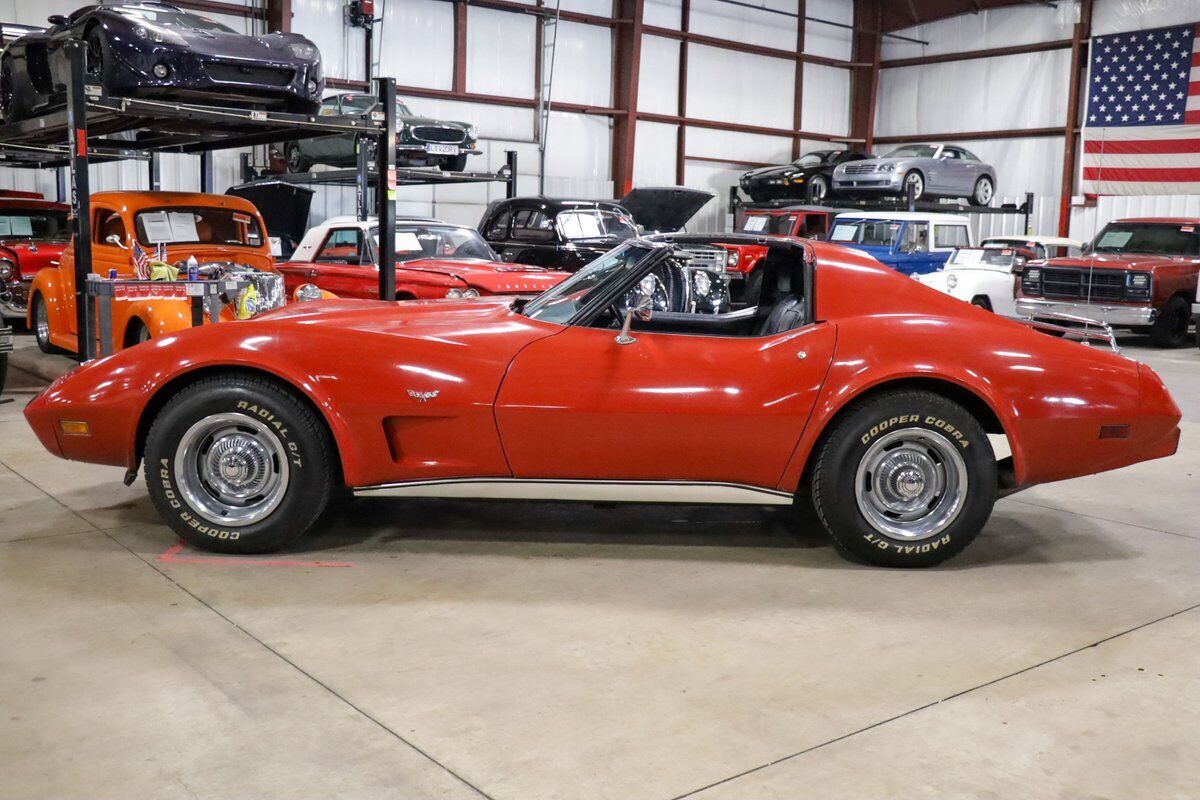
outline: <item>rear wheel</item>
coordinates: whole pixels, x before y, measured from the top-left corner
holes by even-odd
[[[838,549],[845,555],[881,567],[923,567],[936,565],[963,550],[978,534],[989,517],[995,498],[997,474],[994,452],[980,423],[964,408],[942,396],[928,391],[896,391],[876,396],[848,410],[832,427],[816,455],[811,481],[813,505]]]
[[[1176,348],[1184,346],[1187,342],[1191,319],[1189,304],[1185,298],[1177,295],[1169,300],[1150,329],[1150,336],[1154,345],[1161,348]]]
[[[816,175],[811,180],[809,184],[809,193],[810,203],[819,204],[823,202],[829,193],[829,184],[827,179],[821,175]]]
[[[276,550],[306,532],[326,508],[333,486],[335,470],[332,442],[323,421],[290,391],[258,377],[230,375],[205,378],[179,392],[157,415],[148,434],[145,449],[147,489],[161,516],[181,537],[197,547],[225,553],[260,553]]]
[[[972,199],[975,205],[980,206],[989,206],[994,196],[994,186],[991,178],[987,176],[982,176],[977,181],[974,188]]]
[[[286,168],[289,173],[301,173],[308,172],[312,166],[312,161],[305,156],[297,142],[288,142],[285,146],[285,152]]]
[[[132,320],[127,328],[124,344],[125,347],[131,347],[151,340],[151,334],[146,324],[141,320],[136,318]]]

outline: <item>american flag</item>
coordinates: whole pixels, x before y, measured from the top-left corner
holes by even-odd
[[[1082,187],[1085,194],[1127,195],[1200,194],[1200,22],[1091,38],[1087,106],[1083,132]]]
[[[135,274],[135,278],[139,280],[149,280],[151,273],[150,259],[137,241],[134,241],[131,256]]]

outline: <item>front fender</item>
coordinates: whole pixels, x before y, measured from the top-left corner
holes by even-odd
[[[58,333],[66,333],[69,329],[69,317],[74,314],[74,303],[63,300],[64,290],[59,268],[55,267],[41,270],[35,276],[30,287],[30,299],[26,316],[27,327],[32,330],[35,324],[33,296],[40,297],[46,308],[51,331]]]

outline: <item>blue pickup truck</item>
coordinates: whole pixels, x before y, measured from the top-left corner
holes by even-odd
[[[915,212],[854,212],[841,213],[833,222],[828,237],[829,241],[865,252],[886,265],[906,275],[931,273],[940,269],[956,248],[975,246],[967,217],[958,215]]]

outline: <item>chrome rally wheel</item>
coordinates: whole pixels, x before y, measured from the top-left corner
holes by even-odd
[[[196,547],[228,553],[262,553],[278,549],[310,529],[327,506],[338,470],[335,445],[322,416],[294,390],[264,377],[241,374],[224,374],[202,378],[176,392],[153,418],[146,440],[144,454],[147,488],[162,518],[178,535]]]
[[[937,564],[961,551],[978,535],[990,515],[996,497],[997,462],[983,425],[970,411],[945,396],[928,390],[900,389],[883,392],[848,406],[833,420],[812,456],[811,480],[812,504],[839,551],[852,559],[883,567],[923,567]]]
[[[286,493],[289,482],[288,457],[279,438],[257,419],[238,413],[223,413],[199,420],[187,430],[178,445],[174,462],[175,478],[180,490],[199,514],[210,522],[236,527],[249,525],[265,517],[277,508]]]
[[[965,462],[953,443],[940,433],[920,428],[910,428],[895,431],[877,439],[866,452],[859,463],[855,483],[858,508],[870,525],[880,532],[906,541],[921,541],[937,535],[951,524],[960,512],[968,490],[969,481]]]

